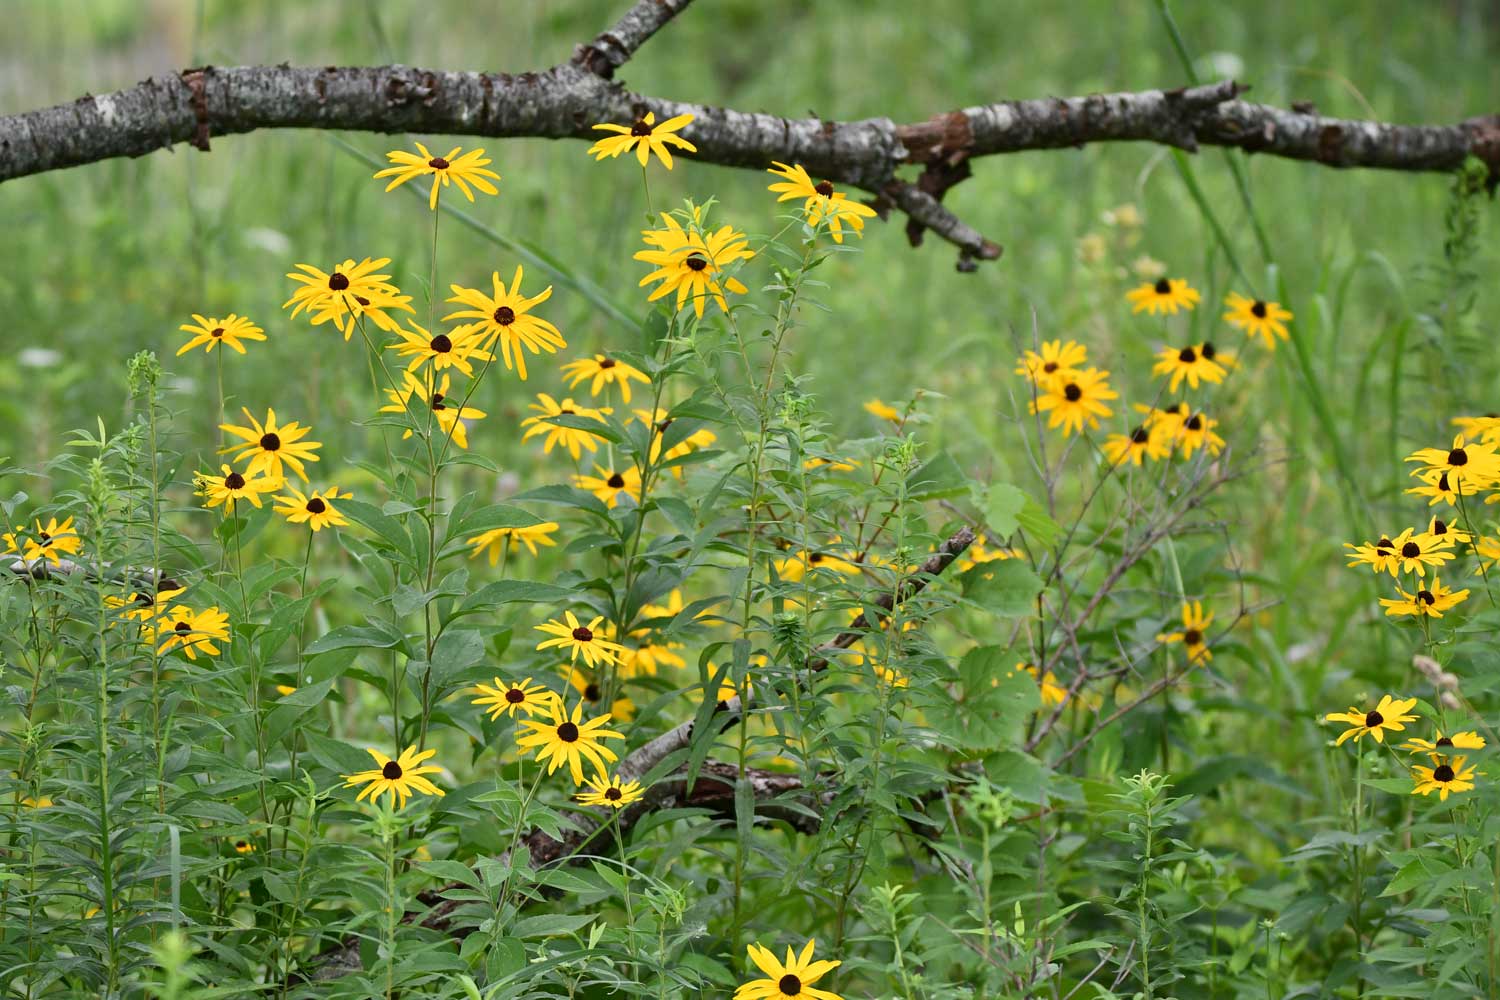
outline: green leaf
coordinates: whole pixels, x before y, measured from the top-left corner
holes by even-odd
[[[532,603],[569,604],[575,602],[578,595],[571,589],[540,582],[520,580],[503,580],[487,584],[469,596],[455,615],[456,617],[513,603]]]
[[[511,933],[518,938],[555,936],[570,934],[588,925],[597,918],[592,913],[576,914],[550,913],[526,917],[517,920],[511,929]]]
[[[459,522],[451,526],[448,531],[448,538],[471,535],[499,528],[524,527],[545,523],[544,519],[522,508],[511,505],[499,504],[484,507],[466,514]]]
[[[946,452],[941,452],[909,476],[906,484],[908,497],[913,500],[927,500],[949,498],[965,494],[969,488],[969,480],[955,460]]]
[[[989,487],[985,508],[985,523],[988,530],[994,534],[988,540],[991,545],[1001,544],[1017,530],[1020,514],[1030,501],[1026,494],[1018,488],[1009,484],[994,484]]]
[[[476,630],[450,628],[442,633],[434,645],[432,657],[432,673],[434,683],[440,688],[457,676],[465,669],[479,662],[484,657],[485,647],[483,636]]]
[[[977,647],[965,655],[958,666],[959,686],[956,704],[954,735],[962,746],[975,750],[991,750],[1011,747],[1021,742],[1026,719],[1040,707],[1039,688],[1035,679],[1027,673],[1016,668],[1016,658],[1010,650],[996,646]]]
[[[386,625],[353,626],[349,625],[333,629],[307,646],[305,655],[313,655],[349,647],[387,649],[399,646],[404,642],[405,636]]]
[[[369,753],[342,742],[321,735],[309,728],[302,733],[308,744],[309,754],[315,761],[336,774],[350,774],[375,768],[374,759]]]
[[[965,597],[996,614],[1009,617],[1025,616],[1035,612],[1035,599],[1043,588],[1042,582],[1030,565],[1018,558],[981,563],[963,574],[962,580]]]
[[[1017,525],[1038,545],[1044,548],[1051,546],[1062,534],[1062,526],[1055,520],[1035,501],[1028,497],[1023,507],[1016,516]]]
[[[343,499],[338,502],[339,511],[371,531],[379,538],[410,561],[413,557],[409,534],[398,520],[370,504],[355,500]]]

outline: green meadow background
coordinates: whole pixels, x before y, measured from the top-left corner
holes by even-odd
[[[925,390],[923,438],[987,475],[1032,486],[1017,427],[1016,345],[1039,336],[1081,339],[1123,392],[1112,430],[1128,430],[1127,403],[1150,397],[1149,355],[1163,340],[1163,324],[1131,317],[1122,299],[1134,260],[1148,254],[1204,291],[1205,307],[1169,333],[1245,349],[1248,388],[1223,399],[1220,430],[1253,471],[1217,509],[1258,600],[1274,602],[1247,630],[1256,711],[1305,719],[1328,700],[1342,707],[1359,677],[1400,676],[1369,575],[1345,574],[1338,542],[1399,530],[1417,516],[1400,457],[1416,446],[1444,443],[1450,416],[1500,408],[1496,401],[1494,239],[1480,238],[1473,286],[1443,276],[1448,176],[1345,171],[1256,157],[1245,162],[1275,260],[1262,258],[1222,154],[1206,149],[1190,166],[1247,270],[1263,290],[1283,281],[1313,376],[1307,382],[1288,346],[1267,358],[1218,321],[1224,291],[1240,287],[1166,150],[1140,144],[986,158],[949,199],[960,215],[1006,247],[1003,259],[962,275],[946,243],[908,248],[900,224],[872,224],[863,242],[821,271],[828,314],[815,314],[795,337],[793,369],[807,373],[832,426],[849,437],[874,431],[863,400],[902,401]],[[171,369],[176,443],[199,468],[213,461],[214,366],[201,354],[172,359],[190,312],[249,314],[271,339],[225,361],[229,402],[311,423],[326,444],[315,481],[360,486],[342,462],[368,454],[362,420],[375,406],[359,348],[283,313],[291,264],[390,255],[398,283],[423,301],[430,216],[414,196],[385,195],[362,159],[408,143],[404,137],[284,131],[214,139],[210,156],[188,148],[9,182],[1,187],[0,456],[35,470],[67,446],[69,428],[126,420],[125,358],[153,348]],[[918,120],[954,107],[1003,99],[1175,86],[1188,81],[1154,2],[700,0],[637,54],[620,78],[644,93],[793,115]],[[626,0],[221,3],[11,0],[0,40],[0,112],[19,112],[129,85],[146,76],[199,64],[404,64],[439,68],[517,71],[551,66],[615,20]],[[1173,11],[1202,78],[1232,75],[1254,86],[1249,98],[1277,104],[1312,100],[1323,114],[1442,124],[1493,111],[1500,85],[1500,16],[1492,2],[1180,2]],[[441,280],[485,287],[490,270],[513,271],[518,240],[556,264],[560,277],[529,265],[527,291],[548,279],[557,287],[546,311],[570,340],[568,355],[637,343],[638,329],[613,317],[569,282],[590,283],[631,318],[646,314],[634,252],[643,219],[639,171],[627,160],[594,163],[579,142],[482,141],[503,176],[501,197],[461,206],[477,225],[443,219]],[[557,477],[516,429],[532,393],[562,388],[553,368],[536,361],[531,382],[494,378],[474,402],[490,413],[470,439],[507,472],[484,487],[499,495]],[[656,200],[717,196],[721,218],[756,233],[779,226],[766,175],[681,161],[670,175],[652,172]],[[1102,221],[1105,211],[1129,202],[1145,219],[1134,239]],[[41,502],[66,485],[35,476],[0,482]],[[1079,241],[1104,236],[1106,260],[1085,263]]]

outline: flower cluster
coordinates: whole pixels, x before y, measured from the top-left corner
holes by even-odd
[[[1473,790],[1478,772],[1465,755],[1451,753],[1456,750],[1482,750],[1486,745],[1485,739],[1473,730],[1446,735],[1437,730],[1431,740],[1412,738],[1399,746],[1409,754],[1427,758],[1427,764],[1407,764],[1413,783],[1412,794],[1425,796],[1436,790],[1441,801],[1447,801],[1448,795]],[[1388,694],[1382,697],[1374,708],[1364,711],[1353,705],[1345,712],[1329,713],[1324,717],[1326,722],[1340,722],[1349,727],[1337,737],[1336,746],[1351,740],[1357,742],[1367,733],[1377,743],[1390,749],[1384,738],[1387,733],[1405,732],[1406,724],[1419,719],[1412,712],[1418,701],[1414,698],[1396,698]]]

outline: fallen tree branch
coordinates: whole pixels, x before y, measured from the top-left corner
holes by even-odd
[[[1244,86],[1231,80],[1190,88],[1000,102],[939,114],[924,122],[899,125],[885,117],[846,122],[809,118],[797,119],[643,96],[612,81],[617,69],[691,0],[640,0],[610,29],[577,49],[570,61],[542,71],[517,74],[437,71],[404,67],[201,67],[145,81],[132,88],[0,119],[0,181],[123,156],[140,156],[185,142],[208,152],[211,137],[285,128],[594,140],[595,122],[628,122],[653,111],[660,119],[691,113],[696,120],[683,132],[704,162],[762,170],[774,160],[800,163],[815,175],[869,192],[878,208],[894,207],[908,216],[907,234],[915,245],[927,228],[960,249],[960,269],[999,256],[1000,246],[961,221],[940,203],[948,188],[966,178],[974,158],[1031,150],[1078,147],[1095,142],[1142,141],[1193,151],[1206,144],[1333,166],[1418,171],[1450,171],[1474,154],[1500,178],[1500,116],[1493,115],[1444,126],[1395,125],[1337,118],[1239,101]],[[911,163],[927,167],[915,183],[897,177],[897,170]]]

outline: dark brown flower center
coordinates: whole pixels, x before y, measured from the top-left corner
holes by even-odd
[[[624,477],[620,473],[615,473],[610,476],[606,482],[609,487],[615,489],[620,489],[624,487],[625,483]]]
[[[562,741],[568,743],[576,742],[579,738],[579,730],[576,724],[570,721],[565,721],[556,727],[556,735]]]
[[[1452,767],[1447,764],[1441,764],[1433,770],[1433,777],[1435,781],[1443,783],[1452,782],[1455,778],[1455,773]]]
[[[47,545],[52,540],[50,534],[44,531],[39,534],[39,540],[42,545]]]
[[[610,787],[604,791],[604,798],[610,801],[617,801],[622,797],[622,793],[620,789],[614,787]]]
[[[577,412],[572,408],[567,407],[563,407],[559,409],[559,415],[565,415],[563,414],[573,415]]]
[[[830,181],[824,180],[814,186],[814,190],[820,195],[826,198],[831,196],[834,192],[834,188]]]
[[[630,134],[634,137],[643,137],[652,135],[652,126],[643,119],[637,119],[632,126]]]
[[[1429,606],[1434,605],[1436,599],[1434,594],[1430,591],[1423,589],[1418,591],[1416,596],[1419,601]]]
[[[1202,644],[1203,640],[1203,635],[1201,631],[1197,629],[1190,628],[1185,630],[1184,635],[1184,643],[1189,646],[1194,646]]]
[[[611,369],[617,365],[617,362],[611,358],[606,357],[599,360],[598,364],[599,368],[606,370]]]
[[[1443,520],[1435,518],[1433,524],[1431,533],[1435,535],[1445,535],[1448,531],[1448,527]]]
[[[327,511],[327,505],[323,499],[315,496],[307,501],[305,510],[313,514],[321,514]]]
[[[1184,425],[1187,429],[1195,432],[1201,430],[1202,426],[1202,421],[1199,415],[1193,415],[1186,421]]]
[[[174,631],[181,633],[190,632],[192,629],[191,623],[184,621],[179,621],[174,626]]]
[[[1171,285],[1169,280],[1165,278],[1161,278],[1155,283],[1154,288],[1155,293],[1159,295],[1166,295],[1171,293]]]
[[[593,640],[594,636],[593,632],[586,626],[578,626],[572,630],[571,634],[573,639],[579,642],[589,642]]]
[[[1043,366],[1043,371],[1050,374],[1050,373],[1056,372],[1059,366],[1057,362],[1053,361],[1048,361]]]
[[[519,688],[508,688],[504,695],[505,700],[510,704],[519,704],[525,701],[526,697],[525,692]]]
[[[493,314],[493,318],[496,323],[503,326],[508,326],[514,323],[516,316],[514,310],[508,306],[503,305],[496,308]]]
[[[1082,391],[1076,383],[1070,383],[1066,385],[1063,393],[1066,399],[1071,402],[1077,402],[1082,397]]]
[[[355,295],[354,298],[357,304],[362,307],[367,307],[371,304],[371,300],[365,297],[359,295]]]
[[[243,488],[246,484],[245,478],[237,472],[231,472],[224,480],[224,486],[230,490],[238,490]]]
[[[225,332],[223,327],[216,327],[210,332],[210,336],[214,338],[222,338]]]
[[[1257,299],[1251,306],[1251,312],[1257,319],[1264,319],[1267,315],[1267,306],[1265,302]]]
[[[822,553],[812,553],[809,558],[809,561],[813,564],[820,563],[824,557]]]
[[[1446,492],[1451,489],[1447,472],[1443,472],[1440,476],[1438,487],[1440,491]]]
[[[781,977],[777,984],[780,991],[784,996],[795,997],[801,993],[802,987],[802,982],[795,974],[787,973]]]
[[[247,842],[243,840],[238,840],[240,841],[236,841],[235,846],[237,850],[245,850],[248,846]]]
[[[684,262],[687,267],[695,272],[704,270],[708,262],[701,254],[693,253],[688,256]]]
[[[1213,360],[1216,354],[1216,350],[1211,342],[1205,342],[1202,346],[1200,352],[1201,356],[1206,360]]]
[[[390,760],[383,766],[381,771],[383,778],[394,781],[400,779],[403,775],[403,770],[399,764],[394,760]]]
[[[446,170],[450,165],[449,161],[442,157],[434,157],[428,161],[428,165],[435,170]]]
[[[1373,729],[1382,725],[1385,721],[1383,716],[1380,712],[1372,710],[1366,714],[1364,724],[1366,729]]]
[[[1389,550],[1393,549],[1393,542],[1388,538],[1383,536],[1376,544],[1375,548],[1378,550]]]
[[[350,281],[348,277],[336,271],[329,276],[328,283],[329,289],[335,291],[342,291],[350,287]]]
[[[1468,462],[1468,457],[1465,449],[1461,447],[1452,449],[1448,454],[1447,464],[1451,466],[1458,467],[1465,466]]]
[[[453,346],[451,339],[445,334],[440,333],[430,340],[430,349],[437,353],[447,353],[451,351]]]
[[[602,693],[597,683],[589,683],[585,688],[583,692],[583,696],[585,700],[592,703],[600,700]]]
[[[435,411],[442,411],[446,409],[444,402],[445,397],[443,393],[439,392],[435,392],[432,396],[430,402],[431,409]]]
[[[1421,546],[1413,541],[1409,541],[1402,546],[1401,553],[1402,557],[1408,559],[1414,559],[1421,555]]]
[[[1435,746],[1442,747],[1451,747],[1454,745],[1452,739],[1445,737],[1441,737],[1435,742]]]
[[[1131,433],[1130,437],[1132,442],[1139,445],[1147,443],[1151,434],[1142,426],[1138,426]]]
[[[1179,361],[1186,364],[1191,364],[1197,360],[1197,355],[1193,348],[1190,346],[1180,350],[1178,357]]]
[[[282,443],[278,435],[273,432],[268,432],[259,438],[259,444],[261,448],[267,451],[276,451],[280,449]]]

